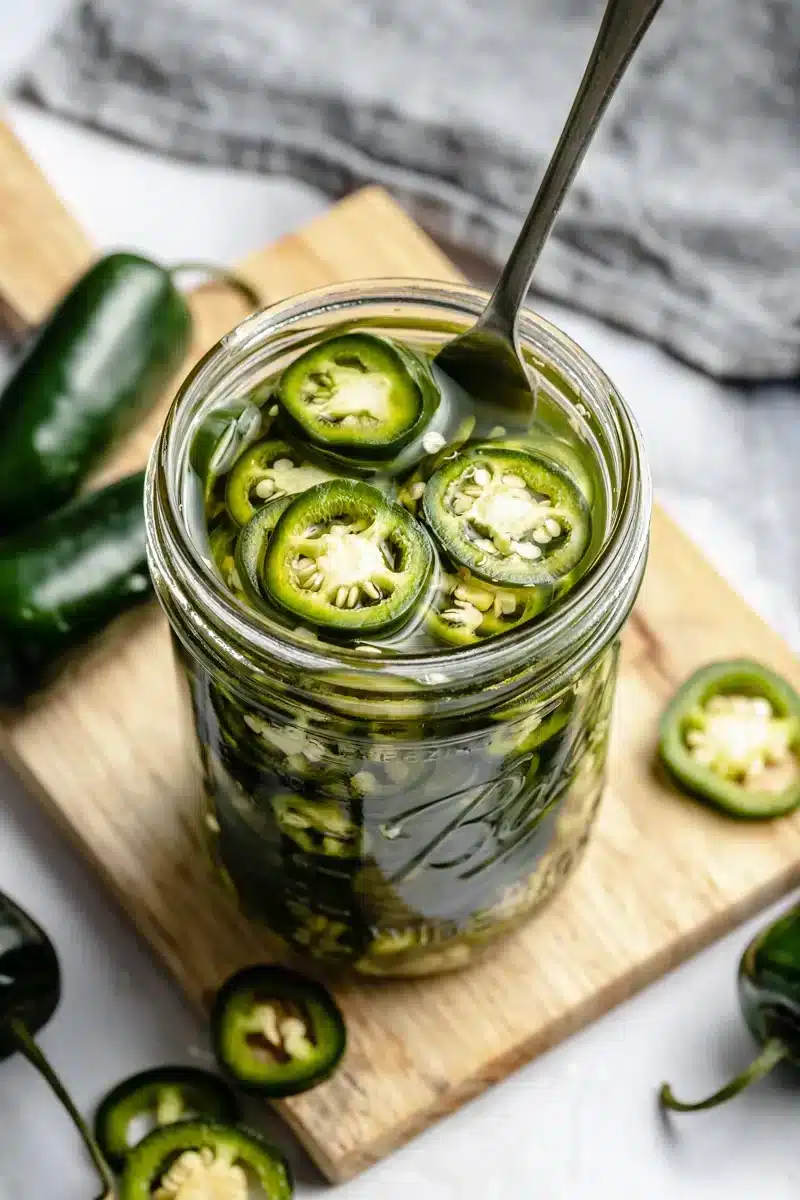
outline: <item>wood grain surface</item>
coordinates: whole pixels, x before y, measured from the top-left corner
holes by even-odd
[[[337,991],[348,1021],[351,1042],[341,1070],[319,1089],[281,1104],[280,1110],[331,1181],[352,1176],[520,1065],[597,1017],[800,881],[800,817],[747,827],[718,816],[673,792],[652,770],[656,722],[668,697],[695,666],[720,656],[749,655],[766,661],[800,685],[800,667],[783,642],[748,609],[675,526],[658,509],[654,516],[651,554],[641,596],[624,638],[608,793],[588,855],[575,878],[545,913],[486,962],[462,974],[421,982],[347,985]],[[189,817],[184,746],[165,623],[155,606],[119,623],[28,711],[5,721],[6,753],[102,877],[196,1006],[234,968],[265,956],[264,944],[207,874]],[[250,257],[242,268],[269,300],[330,282],[380,275],[456,276],[447,260],[382,191],[368,190],[351,197],[305,229]],[[89,256],[88,243],[8,131],[0,131],[0,294],[27,320],[37,318]],[[192,299],[198,325],[193,358],[242,317],[241,303],[227,293],[205,288]],[[116,474],[143,464],[158,420],[126,444],[102,475]]]

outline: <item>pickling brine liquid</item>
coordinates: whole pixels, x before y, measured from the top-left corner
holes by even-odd
[[[282,638],[356,650],[369,665],[436,650],[447,656],[512,633],[557,608],[596,557],[607,534],[609,495],[589,410],[539,363],[536,419],[523,437],[504,428],[502,414],[477,408],[468,395],[430,368],[438,337],[421,329],[386,351],[350,325],[344,337],[330,335],[295,358],[271,366],[257,386],[198,411],[184,476],[183,513],[195,545],[232,596]],[[373,974],[417,974],[463,966],[491,941],[529,916],[569,873],[581,855],[602,790],[617,653],[614,642],[570,685],[546,696],[527,694],[474,718],[445,718],[428,706],[423,689],[394,701],[376,672],[375,691],[333,673],[319,682],[316,700],[301,705],[275,685],[267,695],[255,693],[245,679],[219,678],[179,648],[189,680],[205,780],[205,824],[214,863],[245,909],[299,953]]]
[[[525,435],[505,429],[502,412],[478,408],[466,392],[434,367],[432,374],[440,399],[437,409],[414,440],[385,462],[336,458],[308,440],[301,426],[287,422],[273,391],[280,374],[267,378],[248,396],[260,415],[244,428],[244,439],[232,446],[226,469],[210,483],[187,464],[183,502],[193,538],[233,594],[291,635],[350,645],[373,657],[475,644],[535,619],[566,595],[594,559],[605,535],[608,496],[589,413],[579,402],[567,409],[543,375],[536,373],[537,412]],[[474,447],[497,452],[497,459],[478,460],[459,491],[452,483],[442,504],[466,509],[460,516],[468,541],[482,550],[492,573],[493,559],[502,559],[493,539],[503,542],[503,516],[509,514],[526,536],[517,543],[539,557],[527,560],[534,582],[525,582],[525,563],[514,579],[492,578],[457,558],[459,546],[431,536],[432,565],[411,609],[401,624],[378,629],[339,628],[335,612],[328,624],[315,624],[299,603],[295,612],[283,609],[267,588],[249,589],[235,556],[240,533],[257,512],[327,481],[339,479],[378,490],[387,501],[401,507],[427,527],[423,496],[435,469]],[[354,555],[334,581],[345,612],[356,588],[355,608],[368,614],[375,605],[364,555]],[[570,569],[550,572],[547,563],[569,538],[568,520],[576,522],[585,540]],[[344,510],[332,522],[341,541],[357,550],[361,537],[344,532],[360,518]],[[525,479],[519,470],[527,465],[527,454],[546,464],[544,478]],[[548,467],[558,483],[565,479],[568,494],[554,500],[546,491]],[[426,362],[439,347],[405,337],[404,342]],[[319,571],[312,571],[315,560],[304,558],[306,590],[310,595]],[[228,421],[248,397],[238,396],[224,407]],[[312,537],[331,542],[329,529],[314,529]],[[378,551],[390,559],[395,552],[390,540]],[[201,413],[198,428],[209,418]]]

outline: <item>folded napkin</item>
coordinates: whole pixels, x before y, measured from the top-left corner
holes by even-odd
[[[173,155],[252,170],[293,174],[336,197],[367,181],[382,181],[431,232],[497,262],[507,254],[566,115],[601,18],[601,0],[239,0],[82,0],[32,64],[22,86],[26,95],[53,110]],[[795,0],[666,0],[596,138],[536,273],[537,290],[659,341],[685,360],[720,378],[794,378],[800,366],[800,4]]]

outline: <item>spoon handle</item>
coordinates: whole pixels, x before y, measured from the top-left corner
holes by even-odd
[[[567,191],[579,167],[600,120],[632,56],[661,5],[662,0],[608,0],[602,24],[580,86],[557,146],[518,238],[479,325],[503,333],[514,327],[516,318],[525,300],[537,261]]]

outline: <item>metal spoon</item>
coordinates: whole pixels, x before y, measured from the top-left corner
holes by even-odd
[[[472,329],[446,344],[435,358],[435,365],[477,400],[497,408],[505,425],[527,430],[534,413],[536,401],[519,349],[517,322],[529,288],[536,263],[567,192],[602,117],[633,55],[663,0],[608,0],[600,31],[567,121],[528,215],[487,306]]]

